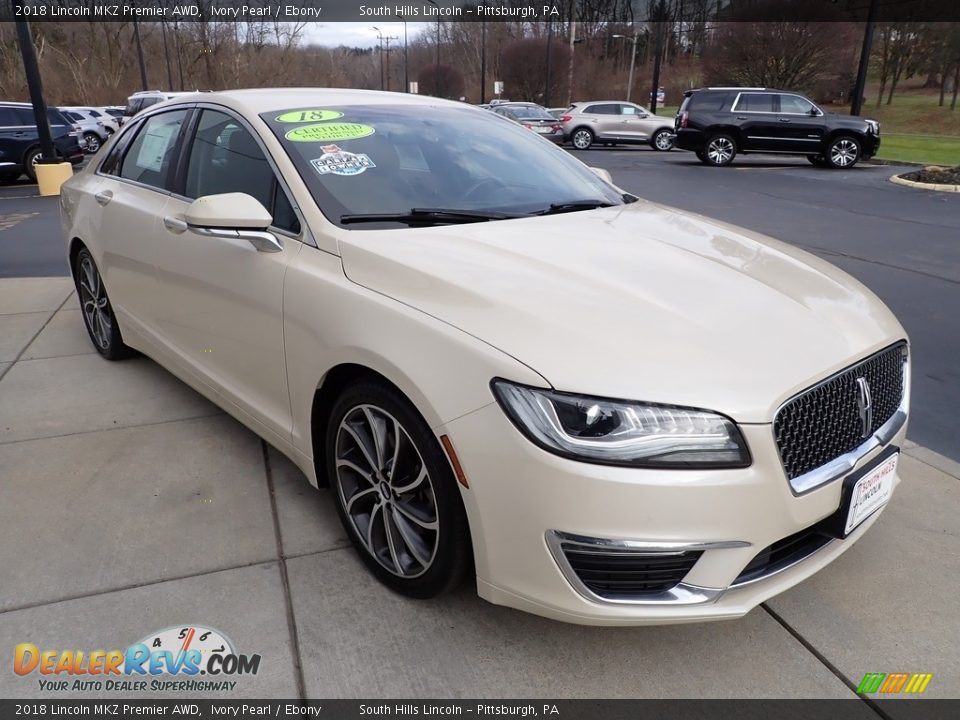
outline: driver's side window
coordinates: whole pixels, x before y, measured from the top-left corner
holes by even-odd
[[[810,102],[796,95],[780,95],[780,112],[794,114],[810,114],[814,107]]]

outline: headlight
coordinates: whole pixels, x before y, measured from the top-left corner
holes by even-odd
[[[589,397],[518,385],[498,379],[491,383],[497,400],[515,425],[533,442],[549,452],[573,459],[602,464],[642,467],[747,467],[750,463],[750,455],[743,437],[733,421],[718,414],[698,409]]]
[[[865,121],[869,129],[873,134],[878,135],[880,134],[880,122],[868,119]]]

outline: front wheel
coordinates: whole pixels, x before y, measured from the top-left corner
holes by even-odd
[[[130,356],[134,352],[123,342],[120,330],[101,277],[89,251],[85,247],[79,251],[74,264],[74,278],[84,321],[88,334],[98,353],[110,360],[117,360]]]
[[[24,172],[32,182],[36,182],[37,179],[36,166],[39,162],[42,156],[42,151],[38,148],[34,148],[27,153],[24,162]]]
[[[729,165],[733,160],[737,152],[736,144],[733,138],[728,135],[722,134],[718,134],[710,137],[706,144],[701,157],[701,161],[708,165],[720,167]]]
[[[586,150],[590,148],[594,141],[594,137],[593,132],[586,128],[579,128],[571,135],[571,141],[575,149],[580,150]]]
[[[651,140],[651,144],[654,149],[658,151],[669,151],[673,149],[676,135],[669,129],[664,128],[657,131],[653,136]]]
[[[831,141],[826,152],[826,161],[830,167],[837,169],[846,169],[854,166],[860,158],[861,149],[860,144],[855,138],[848,136],[841,136]]]
[[[380,581],[397,592],[416,598],[432,597],[457,587],[465,576],[471,561],[471,548],[465,510],[450,465],[431,429],[406,398],[385,382],[371,379],[359,382],[345,390],[332,409],[325,441],[327,470],[338,514],[360,558]]]

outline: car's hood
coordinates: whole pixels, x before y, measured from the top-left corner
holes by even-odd
[[[535,218],[422,229],[348,232],[340,240],[344,269],[350,280],[419,309],[491,344],[534,369],[557,390],[691,406],[721,411],[742,422],[770,422],[780,402],[812,382],[905,335],[897,320],[869,290],[831,265],[787,245],[744,230],[640,200],[622,207]]]

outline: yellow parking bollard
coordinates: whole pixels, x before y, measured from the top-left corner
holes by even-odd
[[[73,176],[72,166],[68,161],[55,164],[37,164],[35,167],[40,196],[46,196],[59,195],[61,185]]]

